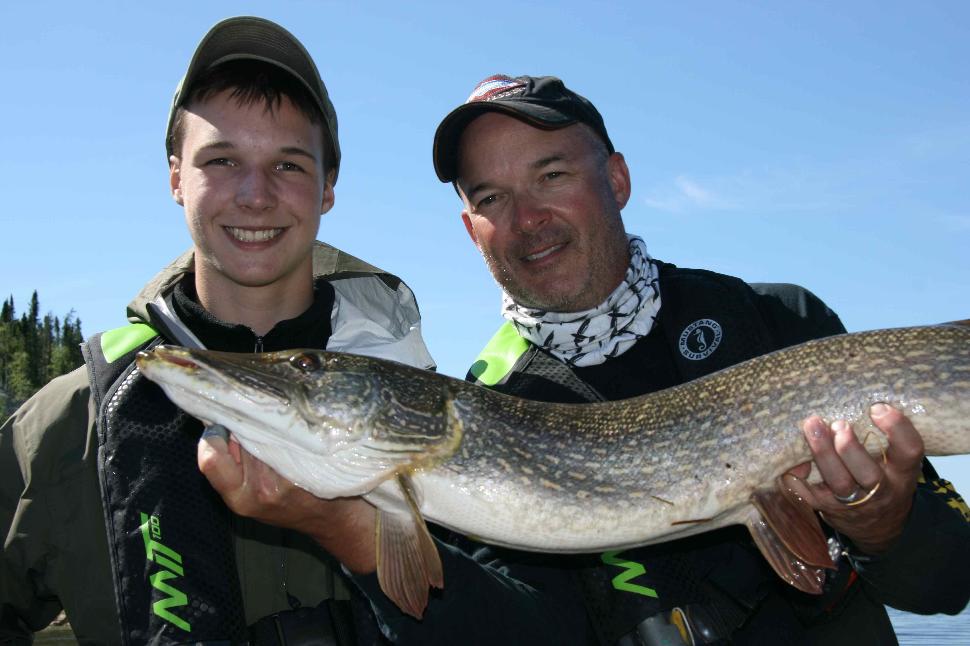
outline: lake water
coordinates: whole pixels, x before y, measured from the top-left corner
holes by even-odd
[[[966,609],[963,613],[955,616],[938,615],[928,616],[916,615],[889,609],[889,615],[894,627],[901,646],[948,646],[953,645],[970,646],[970,609]]]

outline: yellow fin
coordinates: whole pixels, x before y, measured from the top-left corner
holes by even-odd
[[[405,613],[420,620],[427,605],[429,586],[443,588],[443,571],[438,551],[414,500],[414,494],[409,478],[404,475],[398,475],[397,480],[408,507],[407,513],[378,510],[377,533],[377,574],[382,591]]]

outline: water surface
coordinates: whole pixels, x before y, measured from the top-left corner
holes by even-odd
[[[970,646],[970,609],[966,609],[960,614],[955,616],[941,615],[923,616],[899,611],[889,608],[889,614],[901,646],[948,646],[953,645]]]

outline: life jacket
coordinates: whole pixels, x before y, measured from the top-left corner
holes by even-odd
[[[670,347],[680,382],[688,381],[778,348],[775,340],[755,302],[756,295],[749,285],[738,279],[708,271],[679,268],[660,262],[660,290],[661,304],[657,324]],[[556,377],[554,381],[580,395],[585,402],[600,399],[574,372],[543,349],[520,337],[511,323],[507,321],[487,344],[469,370],[469,379],[476,383],[512,394],[523,388],[515,380],[530,375]],[[546,393],[532,393],[528,396],[533,399],[546,399]],[[555,396],[562,394],[549,393],[551,402]],[[563,365],[567,370],[558,370],[558,365]]]
[[[592,623],[602,644],[699,643],[720,643],[730,638],[776,585],[775,576],[742,527],[731,527],[670,543],[619,552],[608,552],[593,558],[580,557],[579,577]],[[661,333],[679,384],[780,348],[779,340],[757,304],[758,295],[790,290],[792,286],[761,284],[755,289],[736,278],[701,270],[682,269],[661,262],[659,284],[661,303],[654,333]],[[563,362],[519,336],[511,322],[502,326],[470,368],[467,379],[509,394],[546,401],[585,402],[607,399]],[[689,610],[704,635],[687,636],[688,629],[668,626],[675,604],[678,611]],[[832,596],[843,592],[850,569],[844,566],[827,584]],[[665,641],[679,636],[685,641]],[[792,616],[789,624],[802,621]]]
[[[160,388],[142,375],[133,361],[138,352],[158,345],[163,339],[146,324],[134,324],[93,336],[82,348],[98,413],[98,468],[118,612],[124,644],[200,642],[243,643],[247,636],[233,546],[230,512],[197,467],[194,458],[202,424],[173,405]]]
[[[183,254],[150,282],[129,306],[129,311],[151,321],[151,326],[137,323],[96,335],[82,346],[98,417],[98,467],[117,607],[125,643],[233,643],[268,644],[385,644],[368,603],[352,591],[349,601],[329,599],[314,607],[304,607],[287,593],[291,608],[259,619],[247,630],[235,556],[232,515],[197,467],[195,455],[202,424],[173,405],[160,388],[143,377],[133,362],[137,353],[163,342],[201,348],[201,343],[173,312],[172,289],[185,273],[193,271],[192,251]],[[435,367],[421,337],[419,312],[411,290],[397,277],[326,244],[313,243],[314,284],[325,283],[333,298],[331,326],[325,340],[327,349],[383,357],[426,368]]]

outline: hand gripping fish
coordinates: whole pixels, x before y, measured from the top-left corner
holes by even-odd
[[[671,540],[733,524],[746,524],[765,557],[784,580],[804,591],[818,593],[832,562],[817,517],[809,507],[796,505],[776,489],[776,477],[812,457],[799,423],[811,414],[850,421],[871,454],[879,455],[887,442],[867,416],[869,406],[881,401],[899,408],[915,422],[929,455],[970,454],[970,324],[962,323],[854,333],[826,338],[765,355],[676,387],[632,399],[594,404],[549,404],[510,397],[462,381],[396,363],[360,356],[304,349],[262,354],[232,354],[161,346],[138,356],[138,368],[184,410],[209,424],[226,426],[249,452],[315,496],[330,498],[362,495],[378,509],[378,575],[382,588],[406,613],[421,617],[430,585],[443,586],[440,560],[423,518],[486,542],[531,551],[571,553],[618,550]]]

